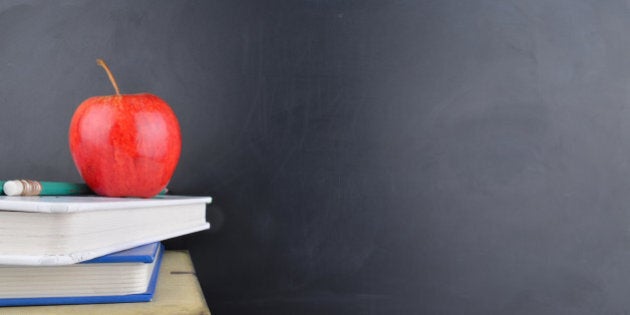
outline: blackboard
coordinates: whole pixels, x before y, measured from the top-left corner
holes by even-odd
[[[74,109],[87,97],[114,93],[95,59],[106,59],[124,93],[152,92],[170,103],[182,124],[183,144],[181,160],[169,187],[174,194],[213,195],[215,202],[206,210],[213,229],[164,242],[169,249],[189,249],[211,311],[217,314],[616,314],[630,313],[630,75],[630,8],[625,1],[248,1],[102,1],[72,0],[50,1],[12,0],[0,2],[0,177],[80,181],[68,151],[67,130]]]

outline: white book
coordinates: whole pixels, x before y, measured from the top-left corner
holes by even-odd
[[[78,263],[115,252],[207,229],[211,227],[205,217],[206,205],[213,200],[209,197],[192,197],[165,195],[148,199],[136,198],[119,198],[88,196],[56,196],[18,197],[0,196],[0,265],[62,265]]]

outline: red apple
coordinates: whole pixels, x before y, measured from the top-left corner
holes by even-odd
[[[148,93],[136,94],[121,94],[108,66],[98,58],[97,63],[105,69],[116,92],[114,95],[92,97],[82,102],[73,115],[69,130],[69,145],[74,162],[85,183],[98,195],[114,197],[153,197],[165,188],[172,176],[178,162],[181,150],[181,136],[178,120],[169,105],[157,96]]]

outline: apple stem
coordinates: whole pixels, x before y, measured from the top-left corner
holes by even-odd
[[[111,83],[115,89],[116,95],[121,95],[119,89],[119,88],[111,71],[103,59],[97,59],[97,65],[103,67],[107,74]]]

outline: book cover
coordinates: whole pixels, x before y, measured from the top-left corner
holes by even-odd
[[[78,212],[106,210],[142,208],[196,204],[201,202],[206,204],[211,203],[212,197],[196,197],[169,195],[159,195],[152,198],[110,197],[94,196],[0,196],[0,210],[7,211],[32,212],[39,213],[55,213]]]
[[[56,196],[18,197],[0,196],[0,265],[57,265],[74,264],[130,248],[208,229],[210,225],[206,220],[206,205],[213,200],[209,197],[191,197],[167,195],[153,198],[118,198],[91,196]]]
[[[164,250],[162,243],[153,243],[101,257],[75,265],[38,267],[34,266],[0,266],[0,283],[4,283],[0,291],[0,306],[56,305],[67,304],[88,304],[146,302],[151,301],[155,291]],[[129,279],[147,277],[147,281],[143,283],[144,291],[137,293],[119,293],[127,288],[118,280],[121,276]],[[142,265],[147,268],[146,273],[141,274],[129,266]],[[109,277],[110,271],[105,271],[111,267],[120,277]],[[81,268],[93,269],[86,273],[76,273],[72,272]],[[106,293],[117,290],[116,294]]]

